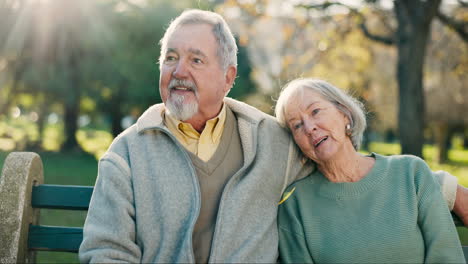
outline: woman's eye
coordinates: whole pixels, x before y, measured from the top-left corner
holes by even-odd
[[[293,125],[293,129],[295,130],[299,129],[302,125],[302,123],[298,123]]]
[[[201,64],[202,62],[202,60],[197,58],[195,58],[194,57],[193,62],[197,64]]]
[[[321,109],[317,108],[313,110],[312,113],[314,115],[315,115],[319,113]]]

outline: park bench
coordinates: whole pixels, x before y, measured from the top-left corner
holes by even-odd
[[[94,187],[88,186],[52,185],[43,183],[43,167],[42,162],[38,154],[30,152],[14,152],[9,154],[4,163],[0,183],[0,246],[0,263],[35,263],[35,251],[47,251],[77,252],[83,238],[83,228],[76,227],[43,226],[38,223],[40,208],[74,210],[87,210]],[[468,263],[468,246],[464,246],[463,250]],[[454,218],[456,226],[463,226],[460,221]]]
[[[83,238],[83,227],[78,227],[45,226],[38,223],[39,219],[40,209],[87,210],[93,190],[93,186],[52,185],[43,183],[43,167],[42,162],[38,154],[30,152],[13,152],[8,155],[4,163],[0,184],[0,195],[1,199],[0,206],[0,246],[0,263],[35,263],[35,251],[46,251],[77,252]]]

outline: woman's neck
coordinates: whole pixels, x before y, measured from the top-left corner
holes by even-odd
[[[356,182],[360,180],[366,176],[370,171],[374,165],[375,161],[372,157],[367,157],[362,155],[356,151],[352,147],[352,150],[344,151],[340,151],[337,156],[329,160],[318,164],[318,168],[329,181],[334,182]]]

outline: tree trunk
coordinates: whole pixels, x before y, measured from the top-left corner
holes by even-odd
[[[30,149],[37,151],[39,151],[43,149],[42,144],[43,140],[46,121],[46,117],[48,113],[48,102],[45,102],[42,96],[41,95],[42,98],[37,112],[38,116],[37,125],[38,133],[38,137],[37,141],[33,142],[33,143]]]
[[[444,142],[446,150],[448,151],[453,148],[452,140],[455,135],[457,131],[457,127],[449,124],[448,127],[447,136],[445,138],[445,142]],[[447,155],[448,157],[448,154]]]
[[[398,112],[399,135],[403,154],[410,154],[422,157],[422,150],[424,139],[423,135],[424,125],[424,101],[423,78],[423,69],[427,42],[430,34],[430,28],[431,22],[440,4],[440,0],[432,0],[422,1],[416,0],[408,1],[400,0],[394,2],[395,6],[394,8],[398,22],[397,37],[398,60],[397,67],[397,78],[399,89],[399,114]]]
[[[435,127],[435,133],[436,141],[438,148],[437,162],[440,164],[442,163],[446,163],[448,160],[448,150],[446,142],[449,135],[449,128],[448,124],[444,123],[437,123]]]
[[[114,137],[114,138],[118,136],[123,130],[121,124],[121,120],[122,122],[123,115],[119,108],[120,104],[113,104],[113,105],[109,111],[110,111],[111,119],[111,124],[112,134]]]
[[[121,82],[116,88],[115,92],[112,96],[109,104],[106,110],[110,116],[111,120],[111,131],[114,138],[118,136],[123,130],[121,123],[124,116],[121,108],[123,100],[126,98],[125,93],[128,87],[126,79]]]
[[[63,150],[67,151],[80,149],[76,137],[76,133],[78,129],[78,120],[80,108],[81,90],[80,74],[81,74],[78,63],[77,62],[79,58],[77,53],[72,51],[72,53],[70,56],[68,64],[69,76],[69,88],[65,90],[68,92],[65,99],[64,112],[64,129],[65,141],[62,147]]]
[[[65,112],[64,117],[64,125],[65,141],[62,147],[62,149],[66,151],[71,150],[75,150],[79,148],[78,143],[76,139],[76,133],[78,129],[77,122],[79,114],[79,104],[75,102],[66,103],[64,107]]]
[[[463,133],[463,147],[464,149],[468,149],[468,130],[466,127],[463,131],[462,129]]]

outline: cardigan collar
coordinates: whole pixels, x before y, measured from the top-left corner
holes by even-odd
[[[163,115],[165,108],[164,103],[159,103],[161,104],[156,104],[147,109],[139,118],[136,123],[136,128],[138,133],[150,129],[160,129],[162,128],[167,129],[164,124],[164,119]],[[225,104],[234,112],[236,116],[241,116],[245,119],[252,123],[258,123],[264,119],[265,114],[253,107],[245,103],[236,100],[231,98],[225,97],[224,100]]]

